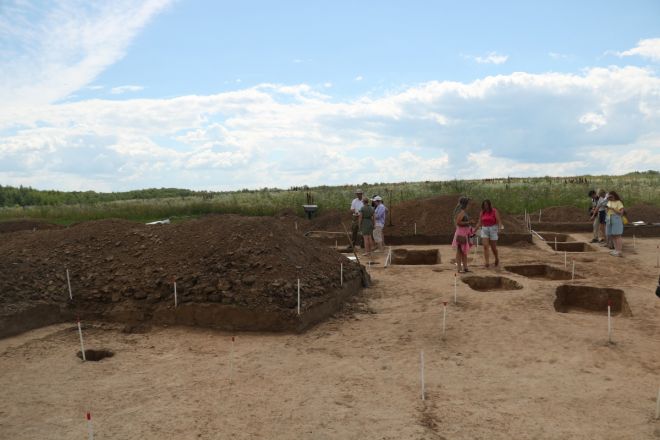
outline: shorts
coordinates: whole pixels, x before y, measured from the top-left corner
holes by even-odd
[[[617,236],[623,234],[623,224],[622,217],[615,214],[611,214],[607,220],[607,224],[606,231],[608,236]]]
[[[600,211],[598,211],[598,215],[599,223],[601,224],[605,224],[606,222],[606,211],[604,210]]]
[[[489,239],[493,241],[497,241],[498,239],[498,230],[499,226],[496,224],[497,225],[489,226],[482,226],[480,235],[482,239]]]
[[[383,226],[375,226],[373,233],[373,235],[375,242],[379,243],[383,242]]]

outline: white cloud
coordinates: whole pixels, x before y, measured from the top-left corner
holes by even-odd
[[[503,64],[509,59],[508,55],[502,55],[495,52],[490,52],[483,56],[479,56],[465,55],[464,57],[472,60],[480,64]]]
[[[331,82],[326,82],[322,85],[326,88],[331,88],[333,85],[333,83]]]
[[[643,39],[638,42],[637,46],[631,49],[621,52],[615,52],[619,57],[636,56],[640,56],[651,60],[656,62],[660,61],[660,38],[654,38],[650,39]]]
[[[129,92],[135,92],[143,90],[144,86],[132,85],[126,85],[124,86],[120,86],[111,88],[110,93],[113,94],[123,94]]]
[[[362,75],[359,75],[355,77],[354,80],[357,81],[362,81],[364,79]]]
[[[152,18],[169,4],[172,0],[121,0],[109,2],[92,2],[80,0],[54,2],[47,8],[39,8],[21,0],[9,0],[3,7],[8,12],[0,17],[0,52],[4,58],[0,74],[0,100],[3,104],[1,112],[7,112],[21,108],[52,103],[62,99],[90,83],[103,70],[124,56],[126,48],[136,35]]]
[[[6,184],[29,184],[68,189],[122,189],[163,186],[216,189],[273,186],[286,187],[298,184],[340,184],[350,182],[449,179],[456,177],[490,177],[506,175],[555,175],[583,173],[619,173],[637,169],[660,168],[660,79],[652,70],[635,67],[590,68],[579,74],[533,74],[521,72],[487,77],[471,82],[431,81],[388,94],[361,96],[347,101],[328,95],[328,88],[306,85],[263,84],[230,92],[160,99],[92,100],[41,105],[0,118],[0,179]]]
[[[555,52],[550,52],[549,51],[548,56],[556,60],[569,58],[569,55]]]

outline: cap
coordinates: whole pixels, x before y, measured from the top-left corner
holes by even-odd
[[[382,201],[382,198],[380,196],[376,196],[372,199],[375,201]]]
[[[363,191],[360,189],[356,189],[355,192],[355,194],[363,194]]]

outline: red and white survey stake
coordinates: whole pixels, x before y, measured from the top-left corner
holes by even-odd
[[[83,337],[82,333],[81,326],[80,318],[78,316],[77,324],[79,335],[81,348],[82,358],[83,361],[86,361],[85,351],[84,346]]]
[[[443,302],[443,328],[442,326],[443,332],[443,339],[445,338],[446,330],[446,321],[447,305],[447,301]]]
[[[91,413],[87,411],[86,416],[87,423],[88,429],[88,436],[89,440],[93,440],[94,436],[93,430],[93,426],[91,418]]]

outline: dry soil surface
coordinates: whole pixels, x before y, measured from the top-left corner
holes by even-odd
[[[567,254],[569,270],[575,260],[576,284],[623,289],[633,316],[613,318],[613,344],[608,343],[606,314],[557,312],[553,306],[556,287],[571,281],[538,280],[483,266],[482,249],[472,256],[475,275],[505,276],[524,286],[516,291],[474,292],[455,275],[450,247],[439,246],[443,262],[434,266],[383,266],[382,254],[369,269],[376,283],[342,313],[300,335],[243,333],[235,335],[212,330],[189,328],[156,328],[147,333],[126,334],[109,325],[89,323],[83,328],[87,347],[113,349],[115,357],[84,363],[75,356],[80,345],[75,324],[60,324],[0,341],[0,439],[73,439],[87,436],[85,413],[90,410],[97,439],[617,439],[660,439],[660,421],[654,420],[660,373],[660,300],[654,294],[660,268],[655,268],[658,238],[626,243],[625,258],[610,257],[600,246],[594,252]],[[502,264],[541,262],[564,269],[564,254],[539,246],[501,248]],[[420,354],[424,350],[425,400],[421,399]],[[443,301],[448,301],[445,339],[442,331]],[[457,283],[457,304],[453,303],[454,279]]]

